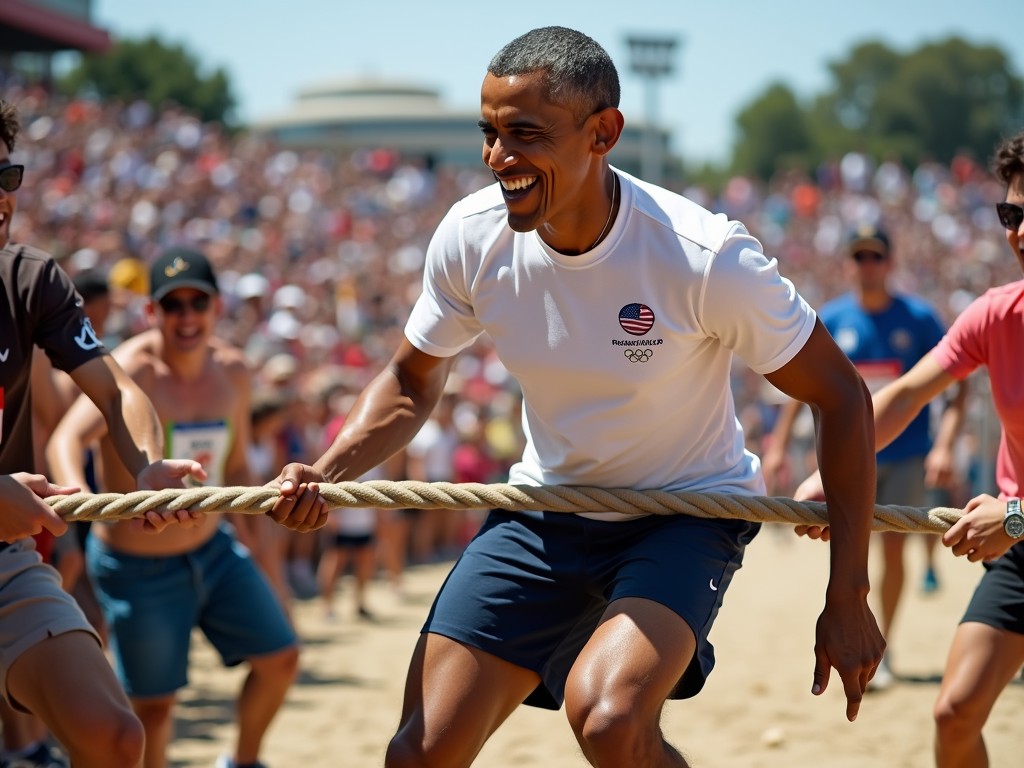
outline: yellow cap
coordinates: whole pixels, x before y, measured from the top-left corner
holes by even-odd
[[[108,278],[110,284],[130,291],[141,296],[148,296],[149,290],[148,270],[145,264],[138,259],[127,257],[119,260],[112,266]]]

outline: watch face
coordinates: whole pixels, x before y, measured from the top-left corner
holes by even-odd
[[[1011,514],[1006,517],[1004,521],[1004,530],[1011,538],[1018,539],[1024,536],[1024,516],[1017,514]]]

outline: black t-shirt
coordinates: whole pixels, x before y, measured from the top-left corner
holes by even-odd
[[[106,353],[106,349],[96,335],[82,308],[82,302],[68,276],[46,252],[28,246],[10,245],[0,250],[0,474],[34,470],[30,381],[33,346],[39,346],[45,351],[55,367],[69,372],[86,362]]]

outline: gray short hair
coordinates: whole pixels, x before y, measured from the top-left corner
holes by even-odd
[[[595,112],[608,107],[619,107],[620,87],[617,70],[609,55],[598,43],[581,32],[563,27],[550,26],[532,30],[507,43],[492,59],[488,67],[488,73],[500,78],[540,71],[546,75],[548,86],[546,97],[549,101],[566,105],[572,109],[580,123]]]

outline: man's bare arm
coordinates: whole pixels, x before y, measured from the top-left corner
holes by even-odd
[[[875,505],[875,466],[874,435],[870,394],[853,365],[834,342],[819,320],[803,349],[784,367],[766,377],[775,387],[810,406],[815,420],[818,457],[832,529],[829,581],[825,593],[825,605],[817,624],[813,692],[818,695],[826,689],[832,666],[838,671],[845,689],[848,720],[855,720],[865,690],[886,647],[866,601],[869,589],[868,546]]]
[[[80,366],[71,372],[71,376],[87,398],[94,404],[101,414],[111,441],[121,460],[132,476],[136,477],[151,464],[163,458],[163,432],[157,412],[144,392],[113,357],[105,355]]]
[[[375,377],[357,399],[333,443],[313,465],[288,464],[273,483],[280,487],[282,496],[269,514],[279,523],[297,530],[312,530],[326,523],[327,507],[318,490],[318,483],[353,480],[387,460],[411,440],[439,402],[453,358],[439,358],[420,351],[405,339],[387,367]]]

